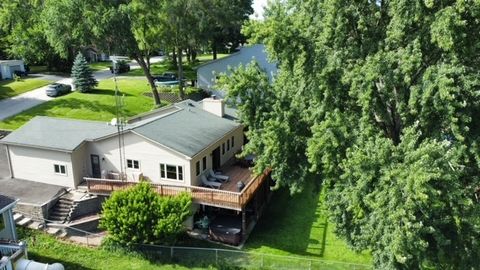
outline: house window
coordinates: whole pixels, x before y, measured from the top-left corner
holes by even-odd
[[[206,161],[206,157],[207,156],[203,157],[202,162],[202,167],[203,171],[205,171],[207,166]]]
[[[227,151],[231,150],[230,149],[230,139],[228,139],[227,142]]]
[[[234,145],[234,136],[232,136],[231,139],[231,146],[233,149]]]
[[[160,172],[161,178],[171,180],[183,180],[183,168],[184,167],[180,166],[165,164],[160,164]]]
[[[64,165],[54,164],[54,170],[55,174],[64,175],[68,174],[66,172],[66,166]]]
[[[222,155],[225,154],[225,143],[223,143],[222,146]]]
[[[140,161],[136,160],[127,159],[127,168],[134,169],[139,169],[139,162]]]
[[[198,176],[200,173],[200,161],[197,161],[196,164],[196,175]]]
[[[5,224],[3,214],[0,214],[0,231],[1,231],[5,228]]]

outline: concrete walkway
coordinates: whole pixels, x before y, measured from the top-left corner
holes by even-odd
[[[17,96],[6,99],[0,100],[0,121],[20,113],[33,107],[41,104],[54,98],[53,97],[49,97],[45,94],[46,86],[22,94]],[[65,78],[58,76],[41,74],[37,74],[39,78],[43,78],[47,80],[52,80],[58,83],[68,84],[72,84],[72,78]],[[113,75],[108,68],[107,69],[94,72],[94,77],[98,80],[102,80],[107,79],[113,77]],[[165,60],[165,56],[161,56],[157,57],[151,57],[151,63],[161,62]],[[141,67],[134,61],[130,62],[131,69],[138,69]]]

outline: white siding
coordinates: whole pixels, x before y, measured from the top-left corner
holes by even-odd
[[[241,150],[243,144],[244,136],[243,130],[243,126],[240,126],[220,140],[216,142],[209,147],[198,154],[192,158],[191,163],[191,169],[190,174],[194,177],[192,185],[201,185],[201,181],[200,176],[210,169],[212,168],[212,152],[218,147],[220,147],[220,164],[223,165],[232,158],[236,154]],[[196,162],[200,160],[200,175],[196,177]],[[232,135],[234,138],[234,147],[227,150],[227,140],[231,145],[231,141]],[[206,156],[207,166],[205,172],[203,169],[202,160]],[[222,146],[225,142],[225,154],[222,154]]]
[[[129,180],[137,180],[140,173],[147,177],[153,182],[166,184],[185,185],[190,185],[190,164],[187,158],[173,152],[163,147],[140,136],[130,132],[124,135],[125,149],[125,158],[140,161],[140,169],[138,170],[127,168],[126,172]],[[88,143],[88,149],[86,157],[88,164],[88,174],[92,175],[90,160],[90,154],[94,154],[99,155],[101,164],[101,170],[107,172],[111,171],[120,172],[120,157],[118,149],[118,140],[117,136],[100,141]],[[160,164],[164,163],[172,165],[183,166],[184,181],[160,179]]]
[[[74,176],[73,169],[72,171],[71,157],[70,153],[66,153],[62,152],[10,145],[9,149],[11,164],[13,172],[13,177],[16,178],[34,181],[49,184],[71,187],[75,187]],[[67,175],[59,175],[54,172],[54,164],[66,165]]]
[[[269,62],[266,54],[264,45],[259,44],[241,48],[239,52],[221,59],[215,60],[198,68],[197,71],[197,81],[198,87],[209,91],[218,96],[222,97],[226,94],[218,89],[213,89],[216,82],[216,77],[223,73],[230,74],[229,67],[235,69],[241,64],[244,66],[250,63],[254,59],[259,63],[260,67],[266,71],[270,79],[272,79],[277,70],[276,64]]]
[[[73,167],[73,174],[75,186],[76,186],[82,182],[84,176],[88,175],[88,166],[87,159],[85,158],[87,155],[87,144],[85,143],[80,146],[71,154],[71,158]]]

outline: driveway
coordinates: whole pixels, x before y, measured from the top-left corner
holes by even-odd
[[[41,104],[54,98],[48,97],[45,93],[46,86],[36,89],[14,97],[6,99],[0,100],[0,121],[20,113],[33,107]],[[50,75],[38,74],[38,77],[47,79],[48,80],[52,80],[58,83],[72,84],[72,78],[63,78],[58,76]],[[113,74],[107,69],[94,72],[94,75],[97,80],[102,80],[107,79],[113,77]],[[160,57],[151,57],[151,63],[161,62],[165,60],[165,57],[158,56]],[[137,69],[141,67],[133,60],[130,64],[132,69]]]

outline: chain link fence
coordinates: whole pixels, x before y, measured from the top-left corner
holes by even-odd
[[[220,269],[258,269],[293,270],[297,269],[306,270],[322,269],[329,270],[361,270],[372,269],[372,266],[368,265],[313,259],[290,256],[286,256],[246,252],[233,250],[204,248],[184,247],[149,245],[141,245],[139,248],[143,254],[147,256],[151,259],[161,263],[172,263],[184,265],[188,267],[217,267]]]

